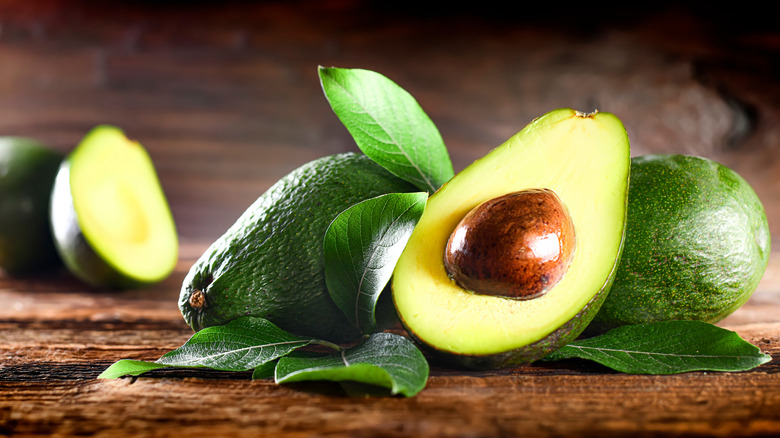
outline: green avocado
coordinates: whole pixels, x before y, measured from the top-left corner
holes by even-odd
[[[626,245],[611,292],[588,332],[599,332],[621,325],[671,320],[699,320],[713,323],[721,320],[745,303],[756,288],[766,268],[770,251],[770,236],[767,219],[761,202],[749,184],[731,169],[706,158],[672,154],[658,154],[632,158]]]
[[[49,225],[49,207],[51,190],[62,159],[59,153],[32,139],[19,137],[1,137],[0,142],[0,268],[10,274],[17,274],[56,264],[58,260]]]
[[[236,318],[248,315],[266,318],[285,330],[298,334],[338,342],[354,340],[361,335],[331,299],[326,287],[324,272],[324,238],[327,228],[337,215],[358,202],[387,193],[416,191],[413,186],[396,177],[362,154],[344,153],[321,158],[305,164],[282,178],[256,200],[227,232],[214,242],[192,267],[185,279],[180,294],[179,307],[187,323],[195,330],[226,323]]]
[[[56,247],[65,264],[74,275],[92,286],[113,289],[139,288],[162,280],[173,271],[178,259],[178,239],[173,218],[150,157],[140,143],[128,139],[121,129],[103,124],[91,130],[61,164],[52,192],[50,218]]]
[[[584,329],[598,310],[610,287],[623,246],[630,161],[629,144],[625,128],[615,115],[607,113],[584,114],[570,109],[559,109],[538,118],[503,144],[459,173],[432,196],[394,271],[392,291],[397,312],[408,333],[434,356],[449,363],[476,369],[500,368],[534,361],[576,338]],[[488,294],[466,288],[453,278],[443,260],[452,240],[457,240],[459,223],[484,203],[512,193],[539,190],[555,193],[569,214],[575,242],[571,260],[558,282],[524,298]],[[494,242],[500,245],[517,240],[509,231],[499,227]],[[561,236],[545,235],[543,247],[531,252],[542,254]],[[504,255],[494,254],[491,258],[512,260],[516,254],[507,250]]]

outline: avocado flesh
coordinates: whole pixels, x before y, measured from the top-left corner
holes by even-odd
[[[213,243],[190,270],[182,286],[179,305],[186,322],[195,330],[226,323],[236,318],[248,315],[266,318],[285,330],[298,334],[337,342],[354,340],[362,335],[331,299],[325,283],[324,268],[324,238],[327,228],[337,215],[358,202],[387,193],[416,191],[415,187],[393,175],[362,154],[344,153],[321,158],[305,164],[282,178],[258,198],[226,233]],[[377,309],[379,315],[387,309]]]
[[[61,165],[52,193],[51,221],[57,247],[67,267],[83,281],[98,287],[119,288],[139,287],[161,281],[174,270],[178,257],[178,240],[174,221],[151,160],[144,148],[138,143],[127,139],[123,132],[116,127],[103,125],[92,130]]]
[[[583,114],[569,109],[560,109],[542,116],[497,148],[462,171],[432,196],[395,269],[392,287],[397,312],[408,332],[420,342],[438,353],[470,366],[489,368],[533,361],[577,336],[597,310],[610,284],[621,252],[624,233],[630,157],[628,139],[622,123],[610,113]],[[560,281],[543,296],[529,300],[516,300],[473,293],[462,289],[448,277],[442,258],[448,237],[463,216],[480,203],[516,191],[540,188],[551,189],[558,195],[570,214],[577,242],[571,265]]]
[[[49,220],[50,195],[52,186],[63,157],[59,153],[32,139],[19,137],[0,137],[0,269],[13,275],[27,273],[33,270],[53,265],[58,261],[57,255],[50,229]]]
[[[759,284],[767,265],[770,252],[770,234],[764,209],[757,195],[746,181],[734,171],[707,158],[672,154],[655,154],[632,158],[626,245],[611,292],[588,331],[596,334],[621,325],[671,320],[699,320],[712,323],[720,321],[745,303]]]

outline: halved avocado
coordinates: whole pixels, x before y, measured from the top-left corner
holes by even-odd
[[[538,118],[499,147],[458,174],[432,196],[395,269],[392,285],[394,302],[399,316],[410,335],[435,355],[450,362],[476,369],[497,368],[532,362],[576,338],[585,328],[598,310],[610,287],[623,248],[630,163],[629,144],[625,128],[615,115],[607,113],[586,114],[569,109],[559,109]],[[568,268],[558,282],[541,295],[526,300],[468,291],[451,278],[443,260],[448,240],[461,219],[482,203],[508,194],[532,189],[543,189],[554,192],[570,215],[576,238],[576,245]]]
[[[77,277],[94,286],[119,289],[140,287],[160,281],[168,276],[175,267],[178,256],[178,239],[173,218],[150,157],[140,143],[128,139],[120,128],[103,125],[94,128],[68,156],[61,165],[52,192],[51,223],[57,249],[66,265]]]
[[[18,137],[0,137],[0,268],[10,274],[28,273],[33,270],[55,264],[58,259],[51,235],[48,216],[51,189],[63,156],[34,139]]]

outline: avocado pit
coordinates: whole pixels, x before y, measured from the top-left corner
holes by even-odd
[[[449,237],[444,256],[444,264],[449,277],[464,289],[480,294],[527,300],[542,296],[558,282],[566,272],[572,260],[576,241],[573,224],[567,210],[554,191],[547,189],[528,189],[493,198],[477,206],[464,216]]]

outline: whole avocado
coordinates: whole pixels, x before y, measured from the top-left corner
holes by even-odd
[[[0,137],[0,269],[12,274],[17,274],[57,263],[58,259],[50,229],[49,220],[50,195],[62,158],[60,154],[35,140],[21,137]]]
[[[362,154],[345,153],[324,157],[305,164],[282,178],[257,199],[225,234],[215,241],[189,271],[182,286],[179,307],[187,323],[195,330],[226,323],[236,318],[248,315],[262,317],[293,333],[338,342],[353,340],[360,336],[358,329],[350,323],[331,299],[325,285],[323,244],[325,231],[338,214],[358,202],[387,193],[416,191],[415,187],[396,177]]]
[[[729,168],[706,158],[674,154],[656,154],[632,158],[625,247],[611,291],[588,331],[601,332],[617,326],[671,320],[697,320],[714,323],[723,319],[745,303],[756,288],[766,268],[770,251],[770,235],[765,211],[756,193],[744,179]]]

